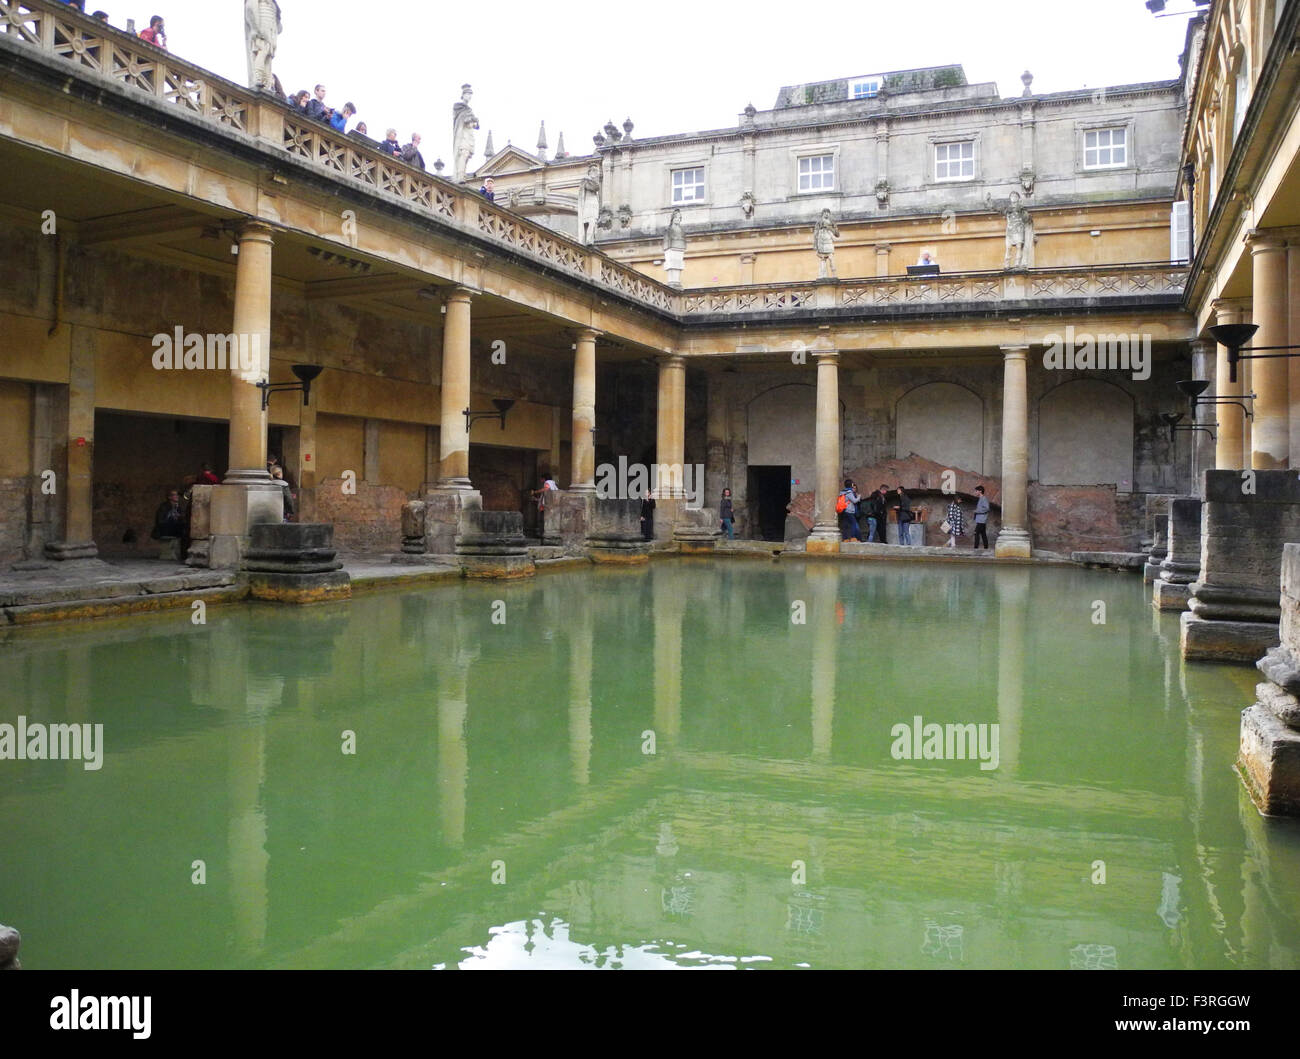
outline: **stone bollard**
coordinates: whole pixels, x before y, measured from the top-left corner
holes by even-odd
[[[1150,541],[1149,554],[1143,569],[1144,584],[1152,584],[1159,575],[1161,564],[1167,555],[1167,531],[1169,507],[1175,496],[1171,494],[1149,494],[1147,498],[1145,523],[1146,539]]]
[[[1176,497],[1170,504],[1167,535],[1168,547],[1167,554],[1161,565],[1161,571],[1153,586],[1152,604],[1159,610],[1187,611],[1192,584],[1200,574],[1201,530],[1201,501],[1199,497]]]
[[[401,516],[401,531],[402,535],[401,552],[406,555],[424,555],[426,546],[425,502],[417,500],[409,502],[403,505]]]
[[[18,956],[21,939],[20,933],[17,929],[0,924],[0,971],[21,969],[21,963]]]
[[[589,505],[586,538],[587,553],[593,562],[630,564],[647,562],[652,542],[644,539],[641,532],[640,513],[642,500],[638,499],[593,499]]]
[[[523,514],[518,511],[486,511],[476,507],[465,507],[461,513],[455,548],[465,576],[474,579],[513,579],[531,576],[535,573],[535,565],[528,552],[527,541],[523,533]]]
[[[1279,641],[1279,583],[1283,544],[1300,539],[1300,481],[1293,471],[1258,471],[1214,470],[1205,472],[1205,495],[1202,507],[1201,572],[1191,587],[1188,612],[1181,616],[1181,652],[1184,659],[1253,664]]]
[[[1257,702],[1242,712],[1237,769],[1258,809],[1264,814],[1300,816],[1300,544],[1286,543],[1281,564],[1280,643],[1259,660],[1257,666],[1268,679],[1256,686]]]
[[[281,602],[300,604],[347,598],[351,596],[350,577],[341,567],[332,544],[333,525],[328,524],[269,523],[254,525],[250,530],[248,547],[243,563],[253,598]]]

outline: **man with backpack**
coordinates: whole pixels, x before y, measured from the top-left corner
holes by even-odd
[[[857,505],[861,501],[855,490],[854,484],[851,479],[845,479],[844,488],[837,497],[836,510],[841,519],[842,541],[860,541],[860,531],[857,521]]]

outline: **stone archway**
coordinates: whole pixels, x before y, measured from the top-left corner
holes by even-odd
[[[898,400],[896,408],[896,456],[903,459],[913,453],[948,467],[982,472],[984,468],[984,416],[983,401],[977,394],[963,386],[948,382],[931,382],[915,387]]]
[[[1121,387],[1101,379],[1076,379],[1062,384],[1045,394],[1039,401],[1038,482],[1043,485],[1114,485],[1118,492],[1132,492],[1135,435],[1133,398]]]

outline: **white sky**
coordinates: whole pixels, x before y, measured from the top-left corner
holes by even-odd
[[[364,5],[333,0],[281,0],[284,27],[274,68],[288,91],[326,83],[332,106],[351,100],[376,138],[395,125],[404,144],[418,130],[427,164],[439,157],[450,164],[451,109],[464,82],[474,85],[473,106],[481,124],[472,167],[478,166],[489,129],[499,151],[509,139],[531,152],[543,118],[552,155],[561,130],[572,155],[592,151],[592,135],[611,118],[619,126],[630,115],[638,137],[734,126],[746,102],[769,110],[781,86],[912,67],[961,63],[970,82],[995,81],[1002,96],[1019,96],[1021,71],[1033,71],[1035,91],[1045,92],[1175,78],[1187,23],[1186,17],[1152,17],[1141,0],[862,0],[850,3],[695,0],[648,5],[572,0],[563,4],[500,0],[494,3],[380,0]],[[147,0],[151,7],[123,7],[123,0],[88,0],[86,9],[104,8],[119,27],[131,16],[142,29],[151,14],[163,14],[172,52],[239,83],[246,83],[241,0]],[[1169,11],[1192,11],[1192,0],[1169,0]]]

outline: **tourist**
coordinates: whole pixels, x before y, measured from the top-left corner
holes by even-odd
[[[314,91],[314,97],[307,102],[305,113],[308,118],[323,122],[328,121],[331,111],[323,102],[328,91],[323,84],[316,84]]]
[[[946,516],[946,524],[948,528],[949,537],[947,547],[956,548],[956,538],[964,536],[964,515],[958,499],[954,496],[947,509]]]
[[[163,50],[167,50],[167,45],[165,33],[164,20],[162,16],[156,15],[151,17],[149,27],[139,33],[139,37]]]
[[[981,485],[976,486],[977,499],[974,514],[975,533],[974,540],[974,548],[979,548],[981,539],[985,550],[989,548],[987,533],[987,524],[990,505],[985,493],[985,488]]]
[[[653,539],[654,533],[654,513],[656,505],[653,492],[647,492],[642,503],[640,517],[641,532],[644,539],[648,541]]]
[[[196,478],[195,483],[201,485],[213,485],[220,484],[220,480],[217,475],[213,472],[210,464],[205,462],[201,466],[201,470]]]
[[[401,149],[400,156],[401,160],[407,164],[421,170],[425,169],[424,159],[418,148],[421,141],[421,135],[413,132],[411,141]]]
[[[547,474],[544,478],[540,488],[531,492],[537,506],[538,512],[538,539],[545,539],[545,514],[550,496],[558,491],[558,487],[551,475]]]
[[[841,516],[841,532],[843,541],[860,541],[860,531],[857,521],[857,508],[860,498],[856,492],[852,479],[845,479],[844,488],[838,495],[844,499],[842,512],[837,499],[837,509]]]
[[[84,6],[85,0],[65,0],[69,5],[73,6],[84,13]]]
[[[290,105],[303,114],[306,114],[311,94],[307,89],[300,90],[289,98]]]
[[[292,492],[289,483],[285,478],[282,468],[276,463],[271,472],[273,481],[281,487],[283,495],[283,522],[289,522],[293,520],[295,511]]]
[[[492,177],[487,177],[480,189],[480,194],[490,202],[494,202],[494,181]]]
[[[97,10],[93,12],[92,17],[96,19],[107,23],[109,20],[109,16],[107,12],[102,10]]]
[[[881,485],[879,489],[873,492],[867,502],[867,521],[868,527],[867,540],[883,543],[885,538],[887,486]]]
[[[350,102],[346,102],[340,112],[336,111],[331,114],[330,119],[331,126],[337,131],[341,133],[346,131],[347,120],[356,113],[356,107]]]
[[[181,508],[179,491],[171,488],[167,495],[167,499],[158,507],[151,537],[156,540],[170,540],[183,538],[185,531],[185,515]]]
[[[901,484],[896,487],[899,494],[899,504],[895,505],[895,509],[898,513],[898,525],[899,545],[910,546],[910,525],[914,519],[909,500],[904,488]]]
[[[734,527],[734,512],[731,488],[724,488],[720,505],[720,526],[727,534],[729,540],[735,540]]]
[[[386,134],[386,138],[380,144],[380,149],[396,157],[400,157],[402,152],[402,146],[399,141],[397,135],[397,130],[394,128],[388,128]]]
[[[917,266],[921,266],[938,265],[937,260],[930,251],[926,250],[921,252],[917,262]]]
[[[353,131],[357,135],[368,138],[368,128],[366,122],[359,122],[355,127]]]

